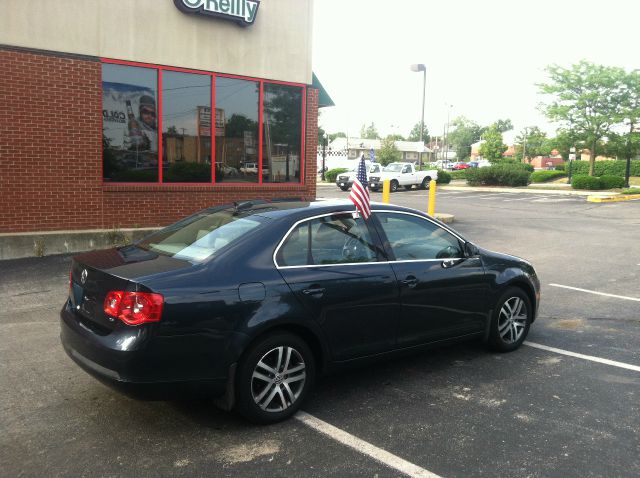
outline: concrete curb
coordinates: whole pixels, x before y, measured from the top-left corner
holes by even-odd
[[[640,194],[631,194],[625,195],[619,194],[617,195],[608,195],[604,196],[600,195],[592,195],[587,197],[587,201],[596,203],[613,202],[618,202],[634,200],[640,200]]]
[[[444,223],[447,224],[453,223],[455,219],[455,216],[451,214],[443,213],[435,213],[434,217]]]
[[[450,191],[489,192],[507,192],[518,193],[539,194],[562,195],[589,196],[595,194],[591,191],[565,190],[539,189],[519,188],[485,186],[481,187],[464,186],[460,186],[438,185],[438,191]],[[608,195],[617,194],[607,192],[608,193],[602,193]]]

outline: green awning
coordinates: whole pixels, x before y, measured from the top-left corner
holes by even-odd
[[[328,107],[331,106],[335,106],[335,104],[325,89],[320,82],[315,73],[312,72],[312,87],[319,90],[318,101],[318,108]]]

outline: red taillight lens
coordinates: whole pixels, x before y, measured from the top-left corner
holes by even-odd
[[[150,322],[157,322],[161,320],[164,300],[161,294],[139,292],[111,291],[106,296],[104,302],[104,312],[109,315],[116,317],[129,325],[139,325]]]

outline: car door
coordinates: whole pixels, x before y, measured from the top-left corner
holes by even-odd
[[[398,326],[398,348],[407,347],[482,331],[486,322],[489,286],[480,257],[465,257],[462,239],[428,219],[416,214],[400,212],[378,211],[374,214],[400,288],[401,314]]]
[[[400,177],[400,184],[404,186],[411,185],[415,183],[415,174],[411,165],[404,165]]]
[[[334,359],[340,361],[389,351],[395,347],[396,329],[399,312],[399,287],[392,269],[379,242],[374,242],[375,235],[361,218],[354,218],[352,212],[320,216],[299,222],[291,229],[276,251],[276,264],[284,279],[309,314],[313,315],[325,333]]]

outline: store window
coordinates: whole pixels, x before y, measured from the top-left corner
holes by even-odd
[[[211,130],[211,77],[207,75],[168,71],[164,71],[162,81],[162,106],[163,182],[190,182],[207,183],[211,182],[212,153]]]
[[[302,118],[302,88],[299,87],[264,83],[263,142],[263,182],[300,182],[301,172]]]
[[[158,140],[156,115],[157,111],[157,73],[155,69],[109,64],[102,64],[103,95],[103,169],[105,181],[124,182],[158,182]]]
[[[216,81],[216,182],[259,182],[259,175],[258,135],[259,129],[259,82],[217,76]]]

